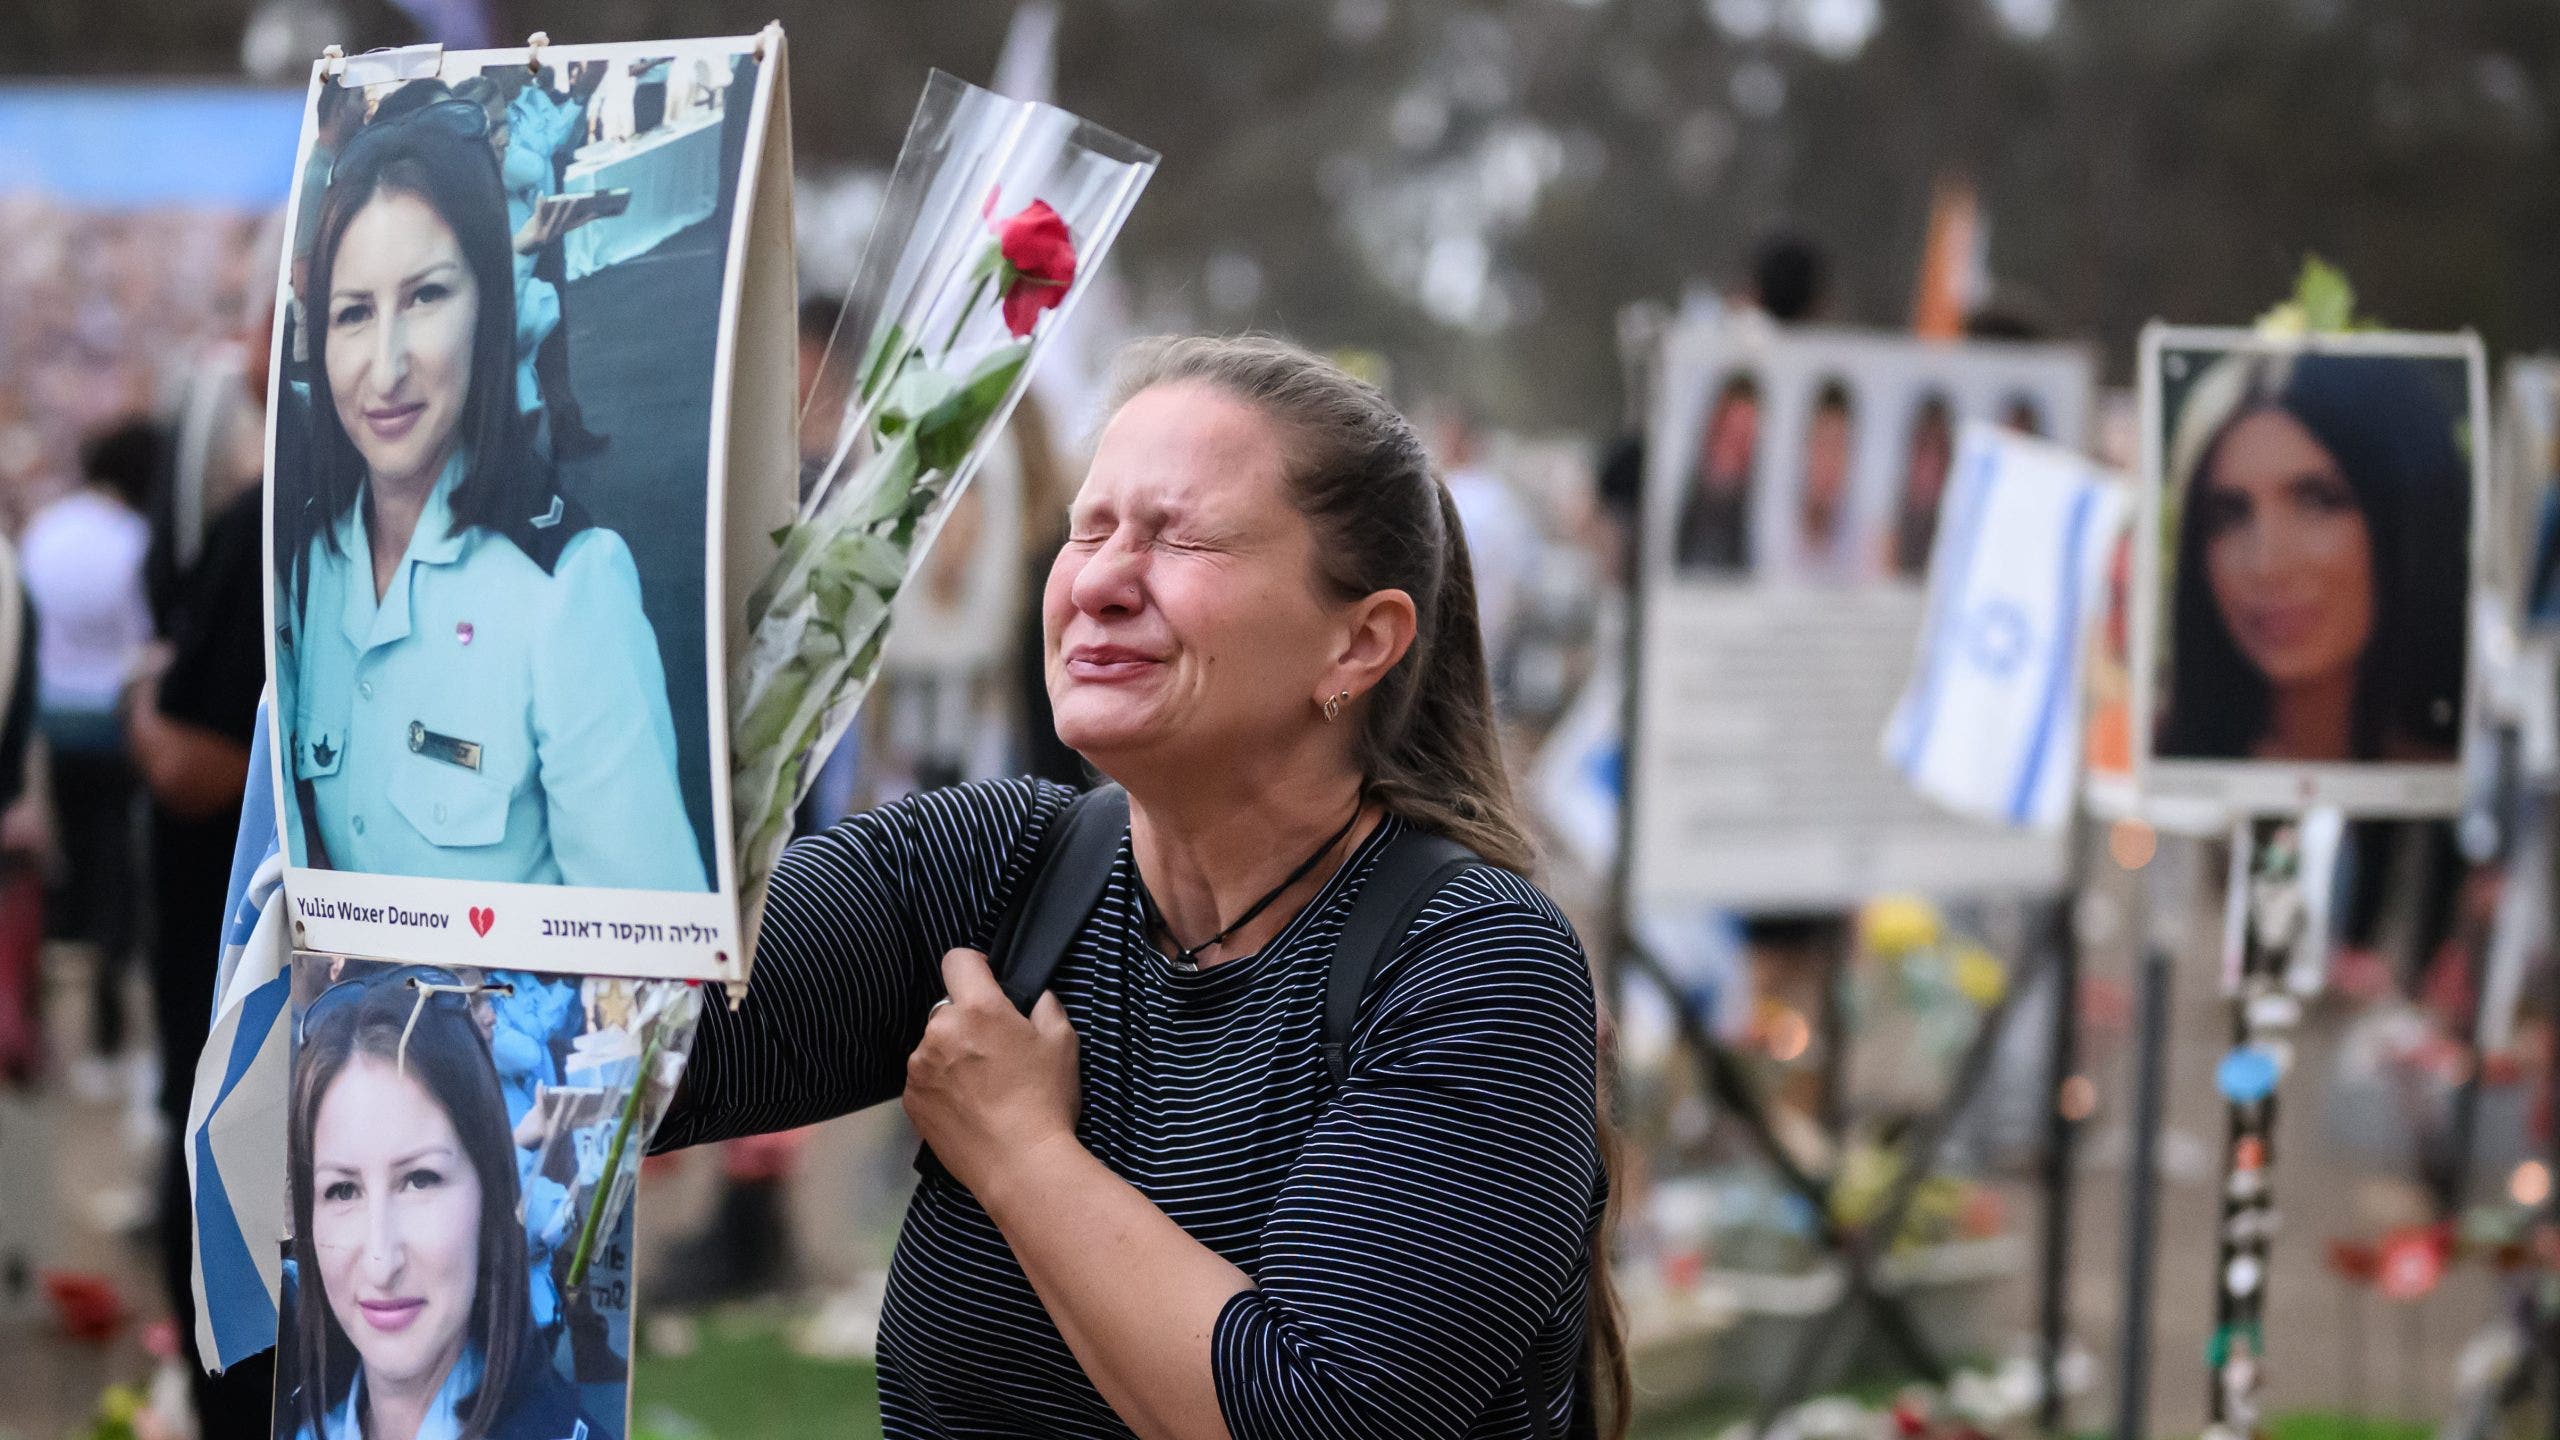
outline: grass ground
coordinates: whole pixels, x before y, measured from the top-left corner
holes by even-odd
[[[648,1354],[635,1367],[632,1411],[635,1440],[861,1440],[880,1435],[875,1375],[871,1363],[814,1359],[796,1353],[781,1326],[770,1320],[713,1319],[700,1327],[693,1350],[683,1355]]]
[[[702,1324],[690,1354],[644,1356],[634,1379],[635,1440],[866,1440],[879,1435],[874,1371],[868,1362],[818,1360],[795,1354],[779,1321],[743,1312]],[[2275,1416],[2268,1440],[2428,1440],[2430,1427],[2405,1422],[2314,1412]],[[1630,1440],[1711,1440],[1749,1413],[1747,1401],[1715,1396],[1693,1406],[1651,1417],[1636,1428]]]

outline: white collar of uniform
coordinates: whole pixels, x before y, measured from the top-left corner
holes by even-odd
[[[423,507],[404,556],[377,605],[373,601],[371,584],[371,551],[365,521],[370,482],[360,488],[356,500],[336,524],[335,540],[347,564],[347,577],[341,607],[342,632],[358,650],[404,637],[409,633],[409,569],[414,564],[448,564],[461,556],[466,538],[454,531],[450,497],[466,470],[466,459],[459,449],[447,463]]]
[[[435,1396],[415,1440],[458,1440],[463,1428],[458,1412],[460,1402],[477,1389],[484,1366],[476,1347],[466,1346]],[[364,1379],[361,1367],[342,1405],[329,1416],[328,1434],[320,1440],[365,1440],[362,1412]]]

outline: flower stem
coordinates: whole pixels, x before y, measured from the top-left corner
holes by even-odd
[[[665,1021],[663,1015],[650,1025],[639,1060],[636,1077],[620,1116],[567,1273],[566,1284],[573,1288],[583,1285],[595,1242],[647,1089]]]
[[[975,313],[984,294],[990,277],[982,272],[974,283],[967,302],[962,306],[942,346],[943,353],[946,358],[959,339],[961,333],[971,315]]]

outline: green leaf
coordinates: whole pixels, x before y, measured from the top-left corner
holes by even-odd
[[[921,368],[904,370],[890,387],[882,405],[877,427],[883,437],[893,437],[902,433],[945,402],[959,383],[940,370]]]
[[[773,533],[779,548],[748,597],[745,618],[750,631],[761,625],[774,606],[782,587],[797,570],[806,551],[818,536],[816,526],[806,523],[793,523]]]
[[[902,364],[908,347],[907,337],[901,325],[892,322],[880,336],[865,364],[859,399],[866,403],[871,400],[895,364]]]
[[[2353,327],[2355,292],[2342,271],[2315,255],[2308,255],[2305,260],[2295,288],[2295,302],[2301,306],[2306,324],[2314,332],[2337,332]]]
[[[2355,332],[2381,328],[2371,317],[2360,319],[2355,314],[2355,290],[2341,269],[2314,255],[2306,255],[2292,295],[2260,316],[2255,326],[2260,333],[2282,337]]]
[[[768,755],[781,740],[806,691],[809,677],[800,664],[795,661],[776,677],[772,687],[736,728],[733,743],[741,756],[758,757]]]
[[[831,571],[875,590],[896,585],[904,572],[904,554],[880,536],[865,530],[857,529],[838,536],[829,543],[822,563]]]
[[[874,456],[854,479],[863,486],[861,507],[851,524],[859,528],[904,513],[920,466],[914,436],[900,436]]]
[[[850,576],[826,569],[822,559],[820,571],[811,577],[810,588],[819,606],[821,619],[839,623],[851,604],[855,583]]]
[[[1031,348],[1029,340],[1020,340],[998,349],[975,366],[968,380],[915,423],[918,455],[928,469],[947,472],[953,469],[970,448],[1023,371]]]

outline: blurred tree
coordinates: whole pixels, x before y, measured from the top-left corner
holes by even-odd
[[[1783,223],[1821,240],[1835,259],[1832,319],[1897,327],[1906,321],[1933,180],[1962,173],[1979,187],[1994,277],[2050,333],[2093,338],[2120,379],[2146,319],[2242,323],[2281,295],[2307,249],[2341,264],[2373,313],[2404,327],[2477,327],[2500,349],[2560,346],[2560,269],[2542,258],[2560,214],[2560,8],[2545,0],[1076,0],[1065,13],[1058,70],[1061,102],[1166,152],[1166,164],[1122,247],[1142,320],[1154,325],[1278,329],[1319,345],[1360,345],[1392,356],[1400,388],[1454,395],[1509,424],[1608,427],[1619,408],[1613,316],[1628,301],[1735,284],[1756,238]],[[1010,20],[1008,0],[846,5],[839,0],[488,0],[498,32],[579,40],[742,31],[779,17],[795,38],[795,136],[812,162],[883,164],[893,155],[926,65],[984,78]],[[19,73],[232,72],[251,0],[146,7],[137,0],[16,0],[0,11],[0,68]],[[356,30],[350,48],[414,38],[388,0],[332,0]]]

